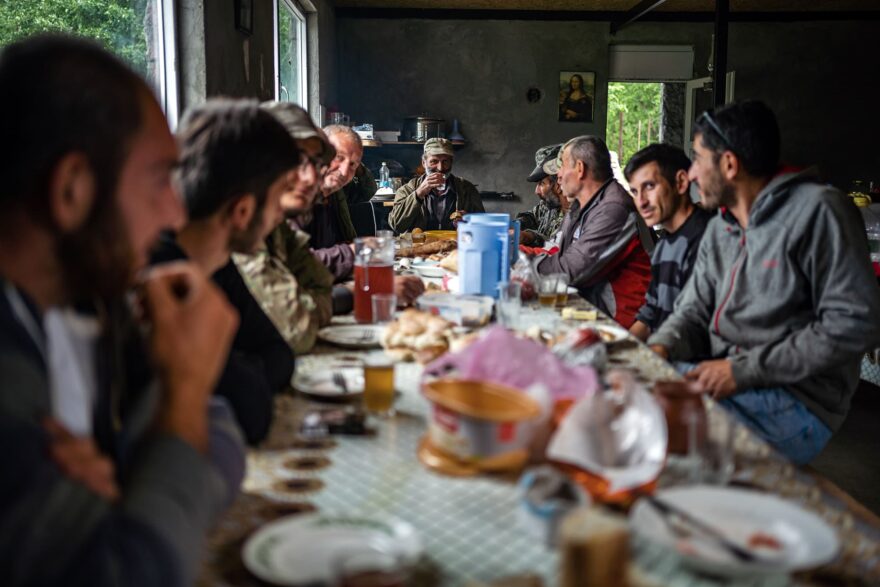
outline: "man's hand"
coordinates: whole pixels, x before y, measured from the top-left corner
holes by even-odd
[[[720,359],[701,362],[691,371],[684,376],[687,380],[695,382],[697,386],[703,393],[707,393],[715,399],[721,399],[733,394],[738,390],[733,374],[731,361],[724,359]]]
[[[649,347],[654,353],[658,355],[665,360],[669,360],[669,351],[666,346],[660,345],[649,345]]]
[[[221,291],[206,278],[192,263],[175,263],[161,266],[150,271],[143,286],[144,303],[152,326],[150,350],[166,394],[160,406],[159,427],[180,437],[202,452],[207,451],[207,404],[220,373],[227,360],[232,339],[238,327],[238,317]]]
[[[121,495],[115,479],[115,468],[113,462],[99,451],[97,446],[91,438],[76,438],[54,419],[47,419],[43,424],[51,439],[49,449],[52,458],[68,478],[84,485],[90,490],[108,501],[116,501]]]
[[[446,180],[443,173],[439,172],[435,172],[430,174],[426,177],[425,181],[421,183],[416,190],[417,197],[424,198],[433,190],[442,186]]]
[[[397,297],[398,305],[402,307],[406,307],[412,305],[417,298],[424,293],[425,289],[423,282],[419,277],[412,275],[405,275],[394,277],[394,292]]]

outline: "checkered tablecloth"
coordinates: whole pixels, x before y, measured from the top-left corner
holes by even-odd
[[[310,404],[300,396],[279,397],[273,433],[263,448],[250,452],[244,492],[213,535],[201,585],[261,585],[241,567],[240,548],[247,535],[262,524],[305,504],[325,512],[388,513],[410,522],[423,537],[430,579],[425,584],[461,586],[473,581],[488,582],[502,577],[527,573],[538,575],[548,587],[558,583],[558,553],[527,532],[517,519],[518,501],[515,478],[452,478],[428,470],[416,458],[417,443],[426,432],[427,404],[418,391],[420,368],[414,364],[397,364],[395,386],[401,391],[396,418],[379,422],[376,437],[334,437],[334,446],[326,449],[292,449],[299,417]],[[786,497],[821,515],[838,530],[844,550],[838,561],[818,572],[793,578],[796,585],[845,584],[839,580],[864,580],[866,584],[880,584],[880,529],[873,518],[829,484],[788,464],[742,427],[736,437],[738,481]],[[790,577],[771,577],[755,580],[722,583],[713,578],[695,575],[681,566],[675,556],[655,546],[633,540],[633,565],[640,584],[698,587],[733,585],[764,587],[792,584]],[[645,383],[678,376],[670,366],[639,343],[622,344],[611,355],[611,364],[631,369]],[[298,358],[298,370],[326,370],[358,354],[320,345],[315,354]],[[324,455],[331,463],[316,471],[296,472],[285,465],[294,456]],[[306,494],[292,494],[279,485],[289,479],[313,479],[319,482]],[[710,405],[710,418],[727,418],[720,408]]]

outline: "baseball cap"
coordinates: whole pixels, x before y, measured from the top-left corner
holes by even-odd
[[[539,148],[535,154],[536,167],[528,177],[526,181],[533,182],[538,182],[550,175],[556,175],[556,169],[551,173],[546,171],[546,166],[549,161],[555,161],[562,144],[549,145]]]

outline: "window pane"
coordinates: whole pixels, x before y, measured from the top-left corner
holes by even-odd
[[[279,73],[280,77],[279,100],[302,104],[299,93],[300,83],[300,57],[299,53],[300,41],[299,36],[302,30],[300,18],[295,14],[284,0],[279,0],[278,9],[279,27]]]
[[[128,62],[132,67],[158,88],[158,60],[157,25],[156,0],[0,0],[0,46],[30,35],[43,32],[64,32],[88,37],[96,40]]]

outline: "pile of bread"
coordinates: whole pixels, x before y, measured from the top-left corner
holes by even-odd
[[[431,361],[448,351],[455,335],[453,331],[453,324],[438,316],[414,309],[408,309],[401,313],[399,317],[388,325],[383,332],[381,342],[387,354],[394,356],[399,360],[408,361],[415,360],[423,364]]]

